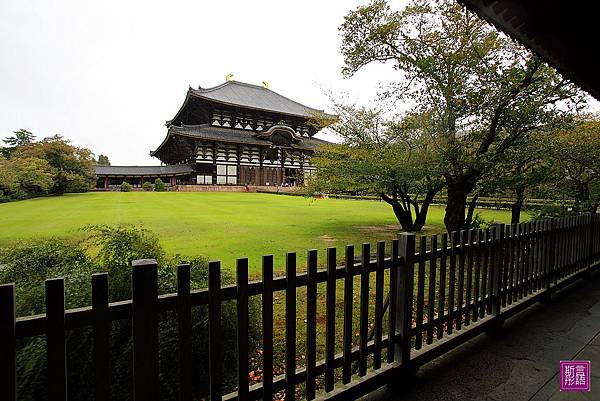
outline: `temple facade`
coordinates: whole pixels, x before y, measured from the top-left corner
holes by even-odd
[[[98,187],[110,188],[126,180],[135,187],[160,176],[167,185],[233,185],[256,186],[302,186],[315,169],[310,159],[316,148],[328,142],[313,137],[321,128],[335,121],[336,116],[300,104],[269,89],[266,83],[260,86],[229,80],[222,84],[211,88],[189,89],[182,106],[173,118],[166,122],[167,132],[165,139],[151,154],[162,162],[162,166],[150,167],[121,166],[97,167]]]

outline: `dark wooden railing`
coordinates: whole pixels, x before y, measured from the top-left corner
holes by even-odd
[[[51,400],[67,400],[66,330],[91,326],[93,333],[94,400],[109,400],[109,328],[112,321],[127,319],[132,320],[133,354],[133,387],[135,400],[159,400],[158,316],[162,311],[176,312],[179,342],[179,400],[192,400],[192,330],[191,311],[194,306],[208,305],[209,331],[209,390],[211,399],[272,399],[274,394],[284,391],[286,400],[294,400],[302,387],[306,398],[352,399],[415,369],[481,333],[499,327],[504,320],[538,301],[546,299],[556,290],[592,272],[600,260],[600,215],[583,215],[506,226],[498,225],[485,230],[474,230],[420,238],[418,252],[416,235],[406,234],[388,244],[379,242],[373,259],[369,244],[363,244],[360,263],[356,263],[354,246],[345,247],[345,266],[336,266],[336,248],[327,249],[326,269],[318,270],[317,250],[308,251],[306,273],[297,274],[296,253],[287,253],[284,277],[273,277],[273,256],[267,255],[262,258],[262,280],[248,282],[248,259],[237,260],[237,285],[221,286],[221,262],[209,262],[208,289],[190,291],[190,265],[180,265],[177,272],[178,294],[158,295],[156,262],[152,260],[133,261],[132,300],[108,303],[108,274],[92,275],[92,306],[65,311],[64,279],[46,280],[46,315],[15,318],[15,285],[0,285],[0,400],[16,401],[16,340],[39,335],[46,335],[48,390]],[[229,394],[222,395],[222,379],[223,365],[220,327],[222,302],[236,300],[237,320],[238,390]],[[262,304],[262,382],[249,386],[249,297],[260,296]],[[285,374],[274,376],[273,293],[285,290]],[[320,282],[325,285],[325,333],[324,360],[317,360],[317,301]],[[306,316],[305,365],[298,367],[296,317],[299,312]],[[336,321],[337,304],[336,289],[338,281],[343,281],[343,319]],[[298,311],[296,302],[296,290],[306,286],[306,311]],[[355,300],[355,275],[360,277],[357,306]],[[336,338],[336,325],[341,323],[343,339]],[[357,328],[359,337],[357,347],[351,341]],[[324,374],[324,387],[317,386],[317,378]],[[357,308],[359,325],[354,328],[353,317]],[[374,309],[370,303],[374,275]],[[336,354],[336,341],[342,351]]]

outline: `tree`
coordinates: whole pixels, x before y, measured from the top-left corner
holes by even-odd
[[[23,199],[48,193],[53,185],[53,177],[52,170],[46,160],[34,157],[14,158],[7,159],[0,159],[0,190],[7,199]]]
[[[17,148],[12,157],[22,158],[31,157],[40,158],[46,160],[54,172],[53,185],[50,192],[53,194],[60,195],[66,192],[83,192],[89,190],[96,180],[95,169],[95,162],[92,152],[88,149],[74,146],[67,140],[62,137],[57,135],[43,139],[42,141],[31,143]]]
[[[549,158],[549,162],[557,169],[554,189],[568,199],[574,200],[574,211],[596,213],[600,205],[600,118],[586,118],[577,122],[573,128],[560,130],[554,135],[546,137],[543,144],[544,150]]]
[[[343,144],[322,146],[312,159],[317,169],[317,173],[310,184],[313,191],[325,191],[329,192],[344,191],[374,193],[391,206],[396,217],[403,230],[410,231],[418,231],[423,228],[431,202],[442,187],[441,177],[436,171],[437,163],[430,157],[433,153],[429,151],[428,137],[424,132],[427,125],[424,116],[410,115],[399,121],[387,121],[379,110],[373,110],[338,104],[336,108],[340,119],[329,128],[343,138]]]
[[[154,190],[157,192],[161,192],[165,191],[165,185],[163,181],[159,178],[156,178],[154,186]]]
[[[101,154],[98,156],[97,165],[102,166],[111,166],[110,160],[109,160],[108,156]]]
[[[468,228],[465,213],[467,198],[488,171],[503,160],[505,152],[521,138],[536,130],[544,129],[549,131],[564,112],[564,107],[573,108],[583,100],[578,89],[533,55],[499,33],[455,1],[414,0],[401,12],[392,11],[385,0],[375,0],[368,5],[358,8],[348,14],[340,28],[342,39],[341,51],[345,59],[344,74],[349,77],[368,64],[375,62],[391,63],[400,73],[400,80],[381,95],[386,97],[414,102],[416,112],[432,114],[432,138],[440,155],[440,160],[447,193],[445,224],[448,232]]]
[[[35,135],[29,131],[22,129],[17,130],[13,132],[14,136],[4,139],[3,142],[9,146],[0,148],[0,155],[4,156],[5,158],[9,158],[13,152],[17,147],[26,145],[35,142]]]
[[[552,164],[553,164],[543,146],[549,135],[543,132],[537,132],[526,138],[522,138],[511,147],[506,150],[503,160],[491,168],[489,173],[481,179],[479,186],[483,186],[490,194],[513,197],[514,201],[511,206],[511,224],[519,223],[522,209],[526,198],[533,194],[547,196],[546,185],[556,179]]]

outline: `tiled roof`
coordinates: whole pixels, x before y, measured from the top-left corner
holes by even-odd
[[[299,116],[309,118],[318,116],[331,117],[335,117],[327,114],[322,111],[301,104],[264,87],[236,81],[228,81],[212,88],[207,88],[191,89],[190,92],[194,96],[226,104],[254,109]]]

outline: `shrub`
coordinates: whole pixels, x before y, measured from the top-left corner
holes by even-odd
[[[153,191],[154,187],[153,188],[153,184],[147,181],[143,183],[143,187],[142,185],[144,191]]]
[[[163,181],[159,178],[158,177],[155,181],[155,191],[160,192],[166,191],[165,190],[165,185]]]
[[[121,192],[130,192],[132,188],[131,184],[127,183],[129,182],[124,181],[121,185],[120,188]]]
[[[470,228],[473,229],[484,229],[488,228],[497,223],[492,219],[493,220],[488,220],[483,217],[480,213],[475,213],[475,214],[471,222]]]
[[[24,241],[6,248],[0,249],[0,283],[15,283],[17,308],[17,316],[43,313],[45,309],[44,304],[44,280],[59,276],[64,276],[66,281],[79,281],[84,276],[88,283],[66,286],[66,301],[67,307],[76,307],[87,304],[91,301],[89,277],[97,268],[79,244],[59,238],[47,238]]]
[[[89,237],[82,242],[74,243],[59,238],[37,239],[0,251],[0,282],[16,282],[19,315],[43,312],[44,298],[44,279],[64,275],[68,308],[90,306],[90,274],[97,271],[109,271],[110,301],[130,298],[131,259],[154,258],[159,261],[158,281],[160,294],[176,291],[176,266],[184,261],[179,255],[167,258],[155,235],[142,227],[122,225],[116,227],[106,226],[88,226],[83,228]],[[91,351],[93,344],[91,328],[69,330],[67,334],[69,400],[88,400],[93,371]],[[47,399],[45,338],[39,336],[20,341],[17,353],[20,396],[24,399]],[[110,339],[111,381],[111,399],[131,400],[132,358],[131,322],[127,320],[113,321]],[[159,316],[160,357],[160,398],[166,400],[177,399],[178,377],[178,343],[176,314],[167,311]],[[193,392],[200,398],[208,396],[208,315],[207,306],[192,308],[192,330]],[[233,390],[236,385],[236,370],[229,367],[236,365],[236,309],[234,300],[222,305],[223,376],[224,390]],[[185,261],[191,265],[191,285],[193,289],[207,288],[207,258],[196,257]],[[251,297],[249,306],[251,322],[257,322],[259,308],[258,299]],[[257,328],[251,325],[249,334],[252,348],[258,344],[259,338]],[[222,278],[223,284],[234,284],[233,277],[224,270]],[[85,249],[95,249],[93,256],[85,253]]]

